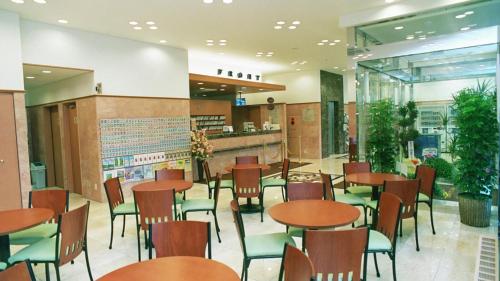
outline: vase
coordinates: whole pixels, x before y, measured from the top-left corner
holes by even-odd
[[[472,226],[477,227],[489,227],[490,223],[492,200],[491,198],[486,199],[478,199],[474,198],[469,194],[463,193],[458,195],[460,219],[462,223]]]
[[[200,181],[204,180],[204,176],[203,161],[205,160],[197,159],[196,158],[197,168],[198,181]]]

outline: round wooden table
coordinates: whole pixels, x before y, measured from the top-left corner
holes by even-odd
[[[398,175],[389,173],[353,173],[345,176],[345,181],[347,182],[360,185],[365,185],[372,186],[372,199],[377,201],[378,197],[378,187],[383,186],[385,181],[395,181],[406,180],[407,178],[403,176]]]
[[[336,227],[352,224],[354,222],[359,218],[360,212],[357,208],[344,203],[327,200],[298,200],[281,203],[273,206],[268,211],[269,215],[276,221],[283,224],[300,228],[313,229],[318,229]]]
[[[52,218],[54,214],[53,210],[44,208],[30,208],[26,209],[19,209],[0,211],[0,261],[6,262],[10,255],[10,247],[9,234],[36,226],[45,222]]]
[[[228,166],[224,169],[228,172],[232,172],[232,170],[236,168],[239,169],[249,169],[260,168],[263,170],[269,170],[270,168],[270,166],[266,164],[233,164]]]
[[[240,279],[236,272],[225,264],[213,260],[197,257],[177,256],[175,257],[168,257],[155,259],[132,264],[121,268],[109,273],[98,279],[98,281],[135,281],[139,280],[156,281],[163,281],[167,280],[178,281],[197,281],[201,280],[206,281],[239,281]]]
[[[138,184],[133,186],[132,189],[134,191],[151,191],[166,190],[170,190],[175,189],[176,192],[183,192],[189,189],[193,186],[193,182],[184,180],[160,180],[156,181],[151,181]]]

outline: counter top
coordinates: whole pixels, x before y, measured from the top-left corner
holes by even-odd
[[[249,136],[264,135],[279,133],[281,133],[281,130],[258,130],[260,131],[252,132],[237,132],[231,133],[215,134],[207,135],[207,136],[209,140],[216,139],[226,138],[241,137]]]

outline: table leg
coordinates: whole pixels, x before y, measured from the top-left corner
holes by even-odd
[[[260,205],[258,204],[252,204],[252,202],[251,198],[247,198],[247,203],[242,205],[240,205],[240,212],[243,213],[256,213],[260,212]]]
[[[9,235],[2,235],[4,236],[0,236],[0,262],[7,262],[7,261],[10,256],[10,246]]]

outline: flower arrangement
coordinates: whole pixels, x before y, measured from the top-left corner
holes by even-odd
[[[191,131],[191,149],[192,155],[195,159],[200,160],[204,160],[206,159],[212,154],[213,150],[213,145],[209,144],[205,129],[201,130],[195,130]]]

